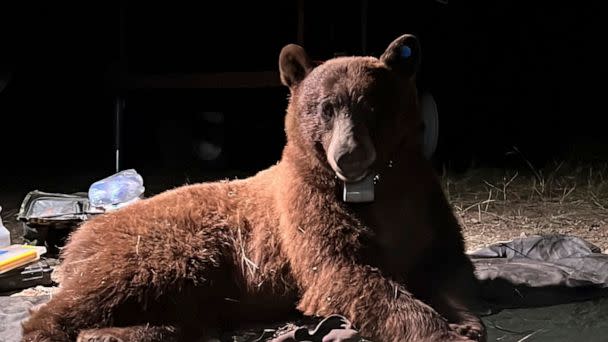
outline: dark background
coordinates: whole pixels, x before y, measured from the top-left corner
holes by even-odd
[[[284,44],[301,41],[313,58],[323,60],[338,54],[378,54],[401,33],[413,33],[419,36],[424,53],[419,83],[422,90],[432,92],[438,104],[440,119],[440,143],[434,162],[440,170],[445,166],[459,172],[472,167],[519,167],[522,159],[509,154],[515,147],[538,168],[553,160],[603,161],[608,152],[608,136],[601,122],[606,111],[601,101],[605,94],[605,47],[604,10],[587,2],[515,2],[503,1],[467,2],[419,0],[394,2],[368,1],[195,2],[122,2],[24,3],[13,6],[1,5],[0,75],[11,75],[9,83],[0,94],[0,187],[39,188],[60,179],[80,189],[95,180],[114,172],[114,110],[117,97],[125,101],[121,140],[123,168],[136,168],[143,176],[166,175],[170,184],[238,173],[250,174],[277,162],[284,142],[283,119],[288,90],[279,85],[256,88],[208,89],[178,85],[150,88],[129,86],[126,77],[224,72],[277,71],[278,53]],[[224,142],[224,154],[220,162],[209,163],[199,160],[192,154],[192,142],[206,137]],[[206,111],[224,112],[224,126],[208,126],[196,115]],[[303,7],[303,35],[298,37],[298,5]],[[69,191],[73,188],[48,185],[40,190]]]

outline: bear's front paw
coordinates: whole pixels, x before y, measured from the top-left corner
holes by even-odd
[[[123,339],[108,331],[104,329],[92,329],[90,330],[85,330],[80,333],[77,339],[77,342],[124,342]]]
[[[485,330],[482,325],[476,324],[449,324],[450,328],[459,335],[467,338],[473,341],[477,341],[484,342],[486,341]]]
[[[53,341],[52,337],[40,331],[33,331],[24,334],[21,340],[23,342],[49,342]]]

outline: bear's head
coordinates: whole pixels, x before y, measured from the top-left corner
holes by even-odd
[[[345,182],[356,182],[388,163],[397,151],[408,147],[417,148],[421,126],[418,110],[415,77],[420,59],[420,46],[416,37],[412,35],[403,35],[392,42],[380,57],[337,57],[321,63],[313,62],[301,46],[290,44],[283,48],[279,57],[279,69],[282,83],[290,89],[290,99],[286,121],[287,143],[303,147],[300,151]]]

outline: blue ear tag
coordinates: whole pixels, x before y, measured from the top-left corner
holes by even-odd
[[[405,45],[401,47],[401,49],[400,54],[403,59],[406,59],[410,57],[412,53],[411,49],[409,46]]]

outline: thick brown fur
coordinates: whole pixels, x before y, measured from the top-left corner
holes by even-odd
[[[471,264],[465,254],[460,228],[428,161],[422,156],[418,142],[419,124],[413,66],[400,60],[396,49],[407,43],[417,55],[419,49],[412,36],[404,36],[395,41],[380,59],[369,57],[341,57],[316,66],[297,46],[287,46],[281,59],[282,81],[292,90],[285,123],[288,140],[280,162],[248,179],[189,185],[174,189],[87,221],[71,237],[62,254],[63,263],[60,291],[23,324],[24,341],[187,341],[253,317],[260,319],[276,319],[296,309],[307,315],[341,314],[350,319],[363,336],[378,342],[401,341],[458,341],[485,340],[485,327],[471,309],[477,285]],[[328,138],[328,126],[320,121],[319,101],[326,100],[379,117],[366,129],[377,153],[372,167],[380,176],[373,203],[349,204],[340,199],[341,184],[328,161],[327,145],[342,137]]]

